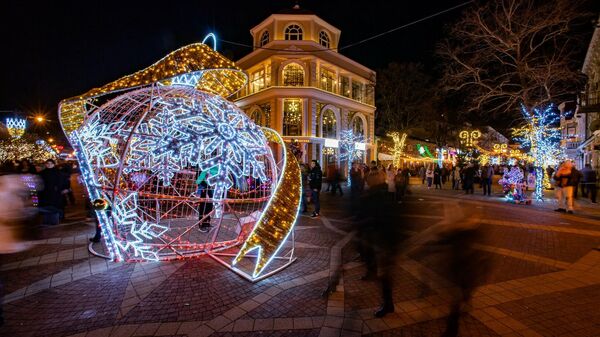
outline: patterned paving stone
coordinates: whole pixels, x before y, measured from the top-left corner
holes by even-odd
[[[10,270],[0,271],[0,278],[4,286],[4,292],[8,294],[19,289],[26,287],[31,284],[61,271],[67,268],[77,264],[85,260],[84,258],[75,260],[45,264]]]
[[[380,283],[377,281],[364,281],[359,279],[365,274],[365,267],[359,267],[348,270],[344,274],[344,287],[345,291],[344,302],[346,312],[377,307],[381,305],[381,296]],[[399,302],[424,296],[430,295],[432,292],[426,285],[420,282],[405,271],[398,267],[395,267],[393,273],[394,286],[393,293],[394,301]]]
[[[238,276],[229,272],[222,266],[206,258],[201,258],[188,261],[127,314],[120,322],[125,323],[161,322],[180,321],[204,321],[209,320],[223,313],[232,307],[266,290],[268,284],[250,283]]]
[[[305,330],[289,330],[267,331],[239,332],[235,332],[215,333],[210,336],[212,337],[253,337],[257,336],[274,337],[315,337],[319,336],[320,329],[309,329]]]
[[[323,291],[327,286],[328,279],[321,279],[321,280],[286,290],[261,305],[257,308],[247,313],[243,318],[251,318],[255,319],[281,317],[299,317],[322,316],[326,315],[327,309],[327,300],[321,296]]]
[[[600,284],[591,286],[565,291],[554,292],[549,295],[542,295],[501,304],[497,308],[524,324],[531,327],[543,336],[570,336],[593,337],[600,336],[600,310],[597,309],[600,302]]]
[[[51,337],[56,336],[62,336],[113,325],[118,309],[114,304],[122,298],[126,285],[121,281],[128,277],[133,268],[132,264],[115,268],[107,273],[102,273],[68,284],[47,290],[35,295],[4,305],[6,325],[0,329],[0,336],[18,336],[22,335]]]
[[[440,337],[446,328],[446,319],[438,319],[436,320],[428,321],[410,325],[378,333],[368,334],[365,336],[376,337],[390,337],[394,336],[403,337]],[[477,320],[469,315],[463,315],[460,320],[459,336],[464,337],[496,337],[500,336],[494,332]]]
[[[484,251],[477,252],[484,261],[488,262],[491,269],[488,275],[477,283],[477,285],[490,284],[495,283],[553,272],[560,271],[561,269],[549,266],[541,263],[537,263]],[[446,275],[447,258],[440,254],[430,255],[423,252],[422,253],[411,255],[411,257],[429,268],[440,275]]]
[[[573,262],[582,257],[593,248],[600,245],[600,237],[595,237],[566,233],[562,233],[539,230],[514,228],[514,227],[497,226],[484,224],[483,227],[487,235],[485,244],[492,245],[513,250],[567,262]]]

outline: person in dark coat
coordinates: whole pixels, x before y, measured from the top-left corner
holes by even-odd
[[[65,177],[55,166],[55,161],[49,158],[45,163],[45,169],[40,172],[40,177],[43,183],[43,190],[38,193],[40,211],[45,214],[50,215],[44,220],[51,222],[45,224],[57,224],[57,221],[53,220],[55,214],[64,213],[64,200],[63,195],[68,193],[67,184]]]
[[[211,227],[211,215],[210,215],[213,210],[213,201],[212,203],[213,192],[208,185],[206,178],[207,171],[203,171],[200,175],[196,181],[198,188],[196,192],[196,196],[202,199],[200,202],[198,207],[199,219],[201,222],[199,225],[199,230],[205,233],[209,231]]]
[[[315,208],[311,217],[315,218],[320,215],[320,204],[319,195],[322,188],[322,170],[319,164],[316,160],[312,160],[310,164],[309,181],[309,186],[311,190],[311,199],[314,204]]]
[[[468,194],[473,194],[474,192],[475,169],[473,165],[474,164],[469,163],[463,170],[463,178],[465,193]]]
[[[435,189],[442,189],[442,181],[441,183],[442,175],[441,177],[442,172],[439,166],[435,165],[434,172],[434,181]]]
[[[582,181],[582,194],[586,199],[589,195],[592,203],[596,203],[597,191],[597,175],[596,171],[592,168],[590,164],[586,164],[584,169],[582,171],[583,178]]]

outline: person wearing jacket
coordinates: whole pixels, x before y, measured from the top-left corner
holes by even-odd
[[[554,175],[555,184],[556,190],[556,196],[558,200],[558,208],[554,211],[561,212],[566,212],[572,214],[574,209],[573,194],[574,187],[573,166],[570,161],[565,161],[558,169]]]
[[[587,198],[589,193],[592,203],[596,203],[597,191],[596,182],[597,184],[597,175],[596,171],[592,168],[590,164],[586,164],[584,169],[582,171],[583,178],[582,187],[582,191],[583,197]]]
[[[320,204],[319,195],[322,188],[322,172],[321,168],[319,164],[316,160],[312,160],[310,164],[310,170],[308,180],[309,178],[309,186],[311,190],[311,199],[314,204],[315,208],[311,217],[315,218],[320,215]]]

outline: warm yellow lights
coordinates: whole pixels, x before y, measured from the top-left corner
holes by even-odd
[[[394,142],[393,155],[393,161],[394,165],[397,169],[401,167],[401,160],[403,153],[405,145],[407,134],[403,133],[401,136],[399,132],[392,132],[387,135],[391,136]]]
[[[194,43],[172,52],[154,64],[133,74],[121,78],[98,88],[93,89],[79,96],[70,98],[62,101],[59,107],[59,116],[64,129],[67,134],[71,132],[81,125],[85,112],[85,101],[92,98],[111,93],[157,83],[165,85],[170,85],[173,79],[181,75],[196,76],[195,86],[198,90],[215,94],[225,97],[232,95],[242,88],[247,83],[247,75],[231,61],[226,58],[203,43]]]
[[[481,136],[481,132],[478,130],[468,131],[470,130],[464,130],[459,133],[459,138],[461,139],[461,143],[465,146],[467,147],[471,147],[475,145],[477,141]]]
[[[297,160],[278,133],[271,129],[263,128],[266,138],[270,141],[281,145],[284,149],[284,166],[276,188],[260,219],[238,253],[233,262],[235,264],[251,251],[257,250],[257,259],[253,275],[255,277],[260,274],[281,247],[292,230],[297,217],[298,211],[300,206],[302,181],[300,169]]]

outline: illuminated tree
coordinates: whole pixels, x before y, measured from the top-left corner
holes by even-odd
[[[350,129],[344,130],[340,133],[340,140],[339,144],[340,148],[340,154],[339,158],[343,161],[347,161],[347,177],[348,185],[350,185],[350,172],[351,166],[353,161],[357,159],[362,159],[363,154],[364,152],[362,148],[357,148],[357,144],[364,144],[364,139],[362,134],[353,133],[355,132]]]
[[[537,200],[543,199],[545,169],[549,165],[556,165],[563,155],[560,145],[561,132],[557,126],[560,120],[560,115],[556,112],[556,108],[552,103],[543,107],[539,107],[528,110],[525,105],[520,106],[522,113],[527,123],[525,126],[514,130],[513,135],[521,142],[521,146],[525,148],[529,148],[529,154],[534,160],[535,174],[536,180],[535,195]]]
[[[585,23],[586,14],[582,14],[581,7],[584,0],[498,0],[485,2],[481,1],[467,9],[462,18],[450,29],[449,37],[440,44],[438,52],[445,61],[443,81],[447,89],[467,95],[466,99],[470,111],[485,117],[497,115],[515,117],[521,103],[529,107],[543,106],[570,96],[583,81],[579,73],[580,58],[578,54],[579,36],[575,33],[574,26]]]

